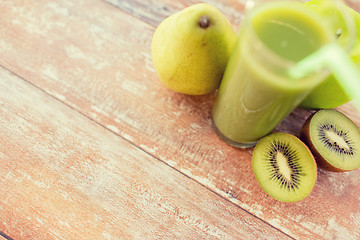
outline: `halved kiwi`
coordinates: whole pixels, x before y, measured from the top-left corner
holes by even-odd
[[[317,166],[312,154],[306,145],[301,140],[294,136],[286,133],[273,133],[259,140],[255,147],[252,158],[252,165],[255,176],[262,189],[270,196],[277,200],[287,202],[294,202],[299,201],[307,197],[311,192],[315,184],[317,177]]]
[[[311,115],[306,121],[301,130],[300,137],[308,146],[312,152],[318,164],[322,167],[332,171],[349,171],[360,167],[360,133],[359,129],[348,117],[336,110],[330,109],[332,110],[320,110]]]

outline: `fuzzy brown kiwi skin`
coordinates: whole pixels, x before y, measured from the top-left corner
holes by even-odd
[[[326,161],[318,151],[312,142],[310,136],[310,124],[313,117],[316,113],[316,112],[309,116],[302,127],[300,131],[300,138],[308,147],[311,151],[319,167],[320,167],[326,170],[334,172],[345,172],[350,170],[348,170],[340,169],[333,166]]]

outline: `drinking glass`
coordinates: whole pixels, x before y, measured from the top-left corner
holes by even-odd
[[[233,146],[243,148],[254,146],[260,138],[270,133],[289,113],[295,109],[314,88],[330,75],[329,70],[325,68],[317,70],[301,78],[294,78],[290,76],[289,71],[299,61],[315,52],[324,46],[338,41],[336,34],[340,31],[334,29],[334,21],[332,17],[325,18],[300,1],[266,1],[259,4],[255,2],[255,6],[246,13],[239,30],[237,42],[234,48],[226,69],[217,94],[212,113],[212,120],[215,131],[221,139]],[[351,48],[351,36],[347,36],[347,43],[340,43],[346,48]],[[340,21],[348,21],[350,26],[352,20],[345,15]],[[351,32],[346,28],[346,33]]]

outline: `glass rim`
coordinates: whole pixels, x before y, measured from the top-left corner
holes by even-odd
[[[251,43],[251,48],[258,52],[258,51],[262,52],[260,61],[266,62],[265,69],[261,69],[258,74],[273,74],[279,81],[268,80],[284,88],[288,89],[307,88],[312,85],[315,85],[330,75],[329,69],[325,67],[302,78],[303,80],[308,79],[307,81],[297,81],[299,80],[290,81],[291,77],[288,70],[292,67],[296,65],[297,61],[292,61],[281,56],[266,46],[255,31],[253,24],[253,20],[257,15],[269,10],[279,8],[288,8],[288,9],[299,13],[314,21],[319,27],[323,29],[329,41],[324,43],[324,46],[331,44],[336,43],[336,36],[329,24],[326,24],[321,16],[299,1],[283,0],[277,0],[273,1],[269,1],[255,7],[246,13],[243,25],[246,26],[241,26],[239,35],[241,38],[241,31],[246,31],[245,35],[249,35],[245,38]],[[250,61],[259,62],[259,56],[255,57],[251,57]],[[246,52],[251,50],[245,49]],[[320,76],[317,79],[316,76]],[[243,45],[244,49],[245,45]]]
[[[276,0],[272,1],[267,1],[261,4],[253,6],[252,9],[248,9],[245,15],[244,22],[246,30],[244,31],[249,31],[252,39],[256,40],[257,45],[256,47],[264,51],[264,55],[268,58],[286,67],[290,67],[296,64],[297,62],[285,58],[276,53],[263,43],[259,38],[252,25],[252,21],[256,15],[264,11],[278,7],[286,7],[293,10],[298,12],[306,16],[315,20],[321,27],[325,29],[329,38],[329,44],[336,42],[335,32],[333,34],[329,25],[330,24],[325,23],[323,18],[304,4],[302,1],[290,0]],[[352,49],[356,41],[356,28],[354,19],[351,18],[350,14],[346,14],[345,3],[341,0],[328,0],[334,3],[338,7],[337,10],[341,12],[341,15],[346,23],[346,27],[350,31],[348,43],[344,46],[345,50],[349,53]],[[295,7],[294,2],[297,6]]]

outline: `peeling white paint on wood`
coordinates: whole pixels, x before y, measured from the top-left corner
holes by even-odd
[[[1,109],[0,151],[7,161],[0,161],[0,172],[4,177],[5,184],[0,185],[1,192],[8,192],[0,197],[0,208],[6,210],[0,214],[3,220],[0,225],[0,229],[16,239],[99,239],[104,237],[112,239],[127,238],[133,236],[153,238],[160,235],[166,238],[173,236],[189,236],[197,238],[211,238],[232,239],[238,236],[257,238],[265,232],[275,239],[283,235],[242,210],[197,184],[197,183],[165,165],[77,112],[1,68],[0,69],[0,98],[4,103]],[[244,223],[250,231],[238,231]],[[21,140],[14,134],[8,133],[23,133]],[[20,151],[14,151],[18,146]]]
[[[229,221],[239,221],[241,214],[236,218],[226,215],[229,201],[296,238],[317,239],[323,237],[329,239],[336,238],[341,234],[348,236],[359,236],[359,171],[332,175],[319,170],[319,181],[311,196],[303,202],[290,205],[277,202],[262,192],[252,174],[250,157],[252,151],[232,149],[217,138],[210,126],[210,114],[214,96],[191,97],[177,94],[169,90],[159,82],[152,65],[150,51],[151,37],[155,27],[102,1],[65,1],[26,3],[18,1],[5,1],[0,4],[2,26],[0,30],[0,65],[11,70],[25,80],[19,79],[1,69],[0,79],[17,79],[6,83],[3,89],[17,90],[15,95],[3,90],[0,96],[0,112],[9,109],[0,115],[0,139],[5,147],[1,148],[0,159],[6,159],[7,167],[20,168],[20,172],[15,170],[4,179],[18,185],[13,195],[19,201],[32,201],[15,195],[16,190],[28,196],[37,191],[39,200],[45,200],[50,187],[53,198],[44,203],[53,210],[57,210],[55,202],[64,210],[57,217],[64,220],[74,230],[85,231],[88,226],[99,224],[99,231],[108,236],[118,236],[130,231],[131,224],[135,224],[132,230],[137,230],[136,223],[146,225],[146,220],[164,219],[162,215],[151,216],[151,211],[156,211],[157,202],[147,203],[146,186],[141,186],[143,200],[139,200],[137,193],[132,190],[134,180],[149,185],[144,179],[151,178],[157,184],[171,180],[176,171],[167,174],[153,167],[160,161],[150,158],[140,162],[145,165],[138,166],[139,151],[134,146],[138,146],[187,176],[227,199],[217,213],[224,217],[224,225]],[[159,22],[163,18],[158,15],[156,7],[168,6],[167,14],[195,1],[152,1],[145,7],[152,11],[146,12],[139,1],[111,2],[117,5],[128,4],[139,11],[133,13],[149,22]],[[43,224],[43,234],[49,226],[49,238],[60,238],[65,230],[56,228],[55,220],[51,222],[49,216],[40,212],[43,208],[34,200],[26,209],[34,220],[40,213]],[[39,230],[23,217],[7,197],[0,205],[3,209],[11,205],[15,213],[5,212],[4,216],[17,216],[17,221],[10,228],[15,236],[26,236],[26,227]],[[305,117],[304,112],[298,110],[277,129],[295,132]],[[227,0],[217,4],[232,20],[241,15],[241,3],[231,0]],[[73,108],[54,107],[55,100],[41,93],[32,94],[28,85],[14,84],[18,82],[28,81]],[[163,223],[155,221],[153,226],[139,232],[139,236],[160,233],[165,237],[167,233],[158,230]],[[120,229],[111,233],[100,222],[112,221],[124,223],[126,230]],[[168,232],[185,224],[186,220],[166,218]],[[176,189],[169,184],[163,188],[151,186],[150,193],[155,190],[175,196]],[[210,234],[235,233],[244,228],[225,230],[218,226],[210,228]],[[347,104],[339,109],[346,111],[359,124],[359,115]],[[122,222],[119,218],[125,209],[139,218]],[[159,211],[171,214],[177,213],[168,200]],[[199,186],[188,189],[172,179],[183,195],[196,190]],[[80,111],[84,116],[80,118],[55,111]],[[86,115],[104,127],[82,123]],[[255,220],[254,234],[264,226],[264,233],[269,229]],[[205,230],[211,221],[199,220],[199,229]],[[129,192],[134,202],[119,203],[116,199],[126,199]],[[23,166],[8,159],[27,159]],[[134,145],[127,145],[116,139],[124,137]],[[205,193],[200,191],[188,196],[198,200],[195,196]],[[107,129],[121,136],[106,135]],[[198,214],[212,204],[196,209]],[[75,213],[88,220],[82,223]],[[139,211],[143,207],[148,209],[147,214]],[[185,230],[197,234],[191,227]],[[16,224],[25,228],[17,231]],[[22,184],[26,184],[27,188],[22,192]],[[230,226],[236,228],[241,221]],[[147,175],[146,169],[154,172]],[[106,213],[113,210],[113,215]],[[159,201],[165,198],[154,198]]]

